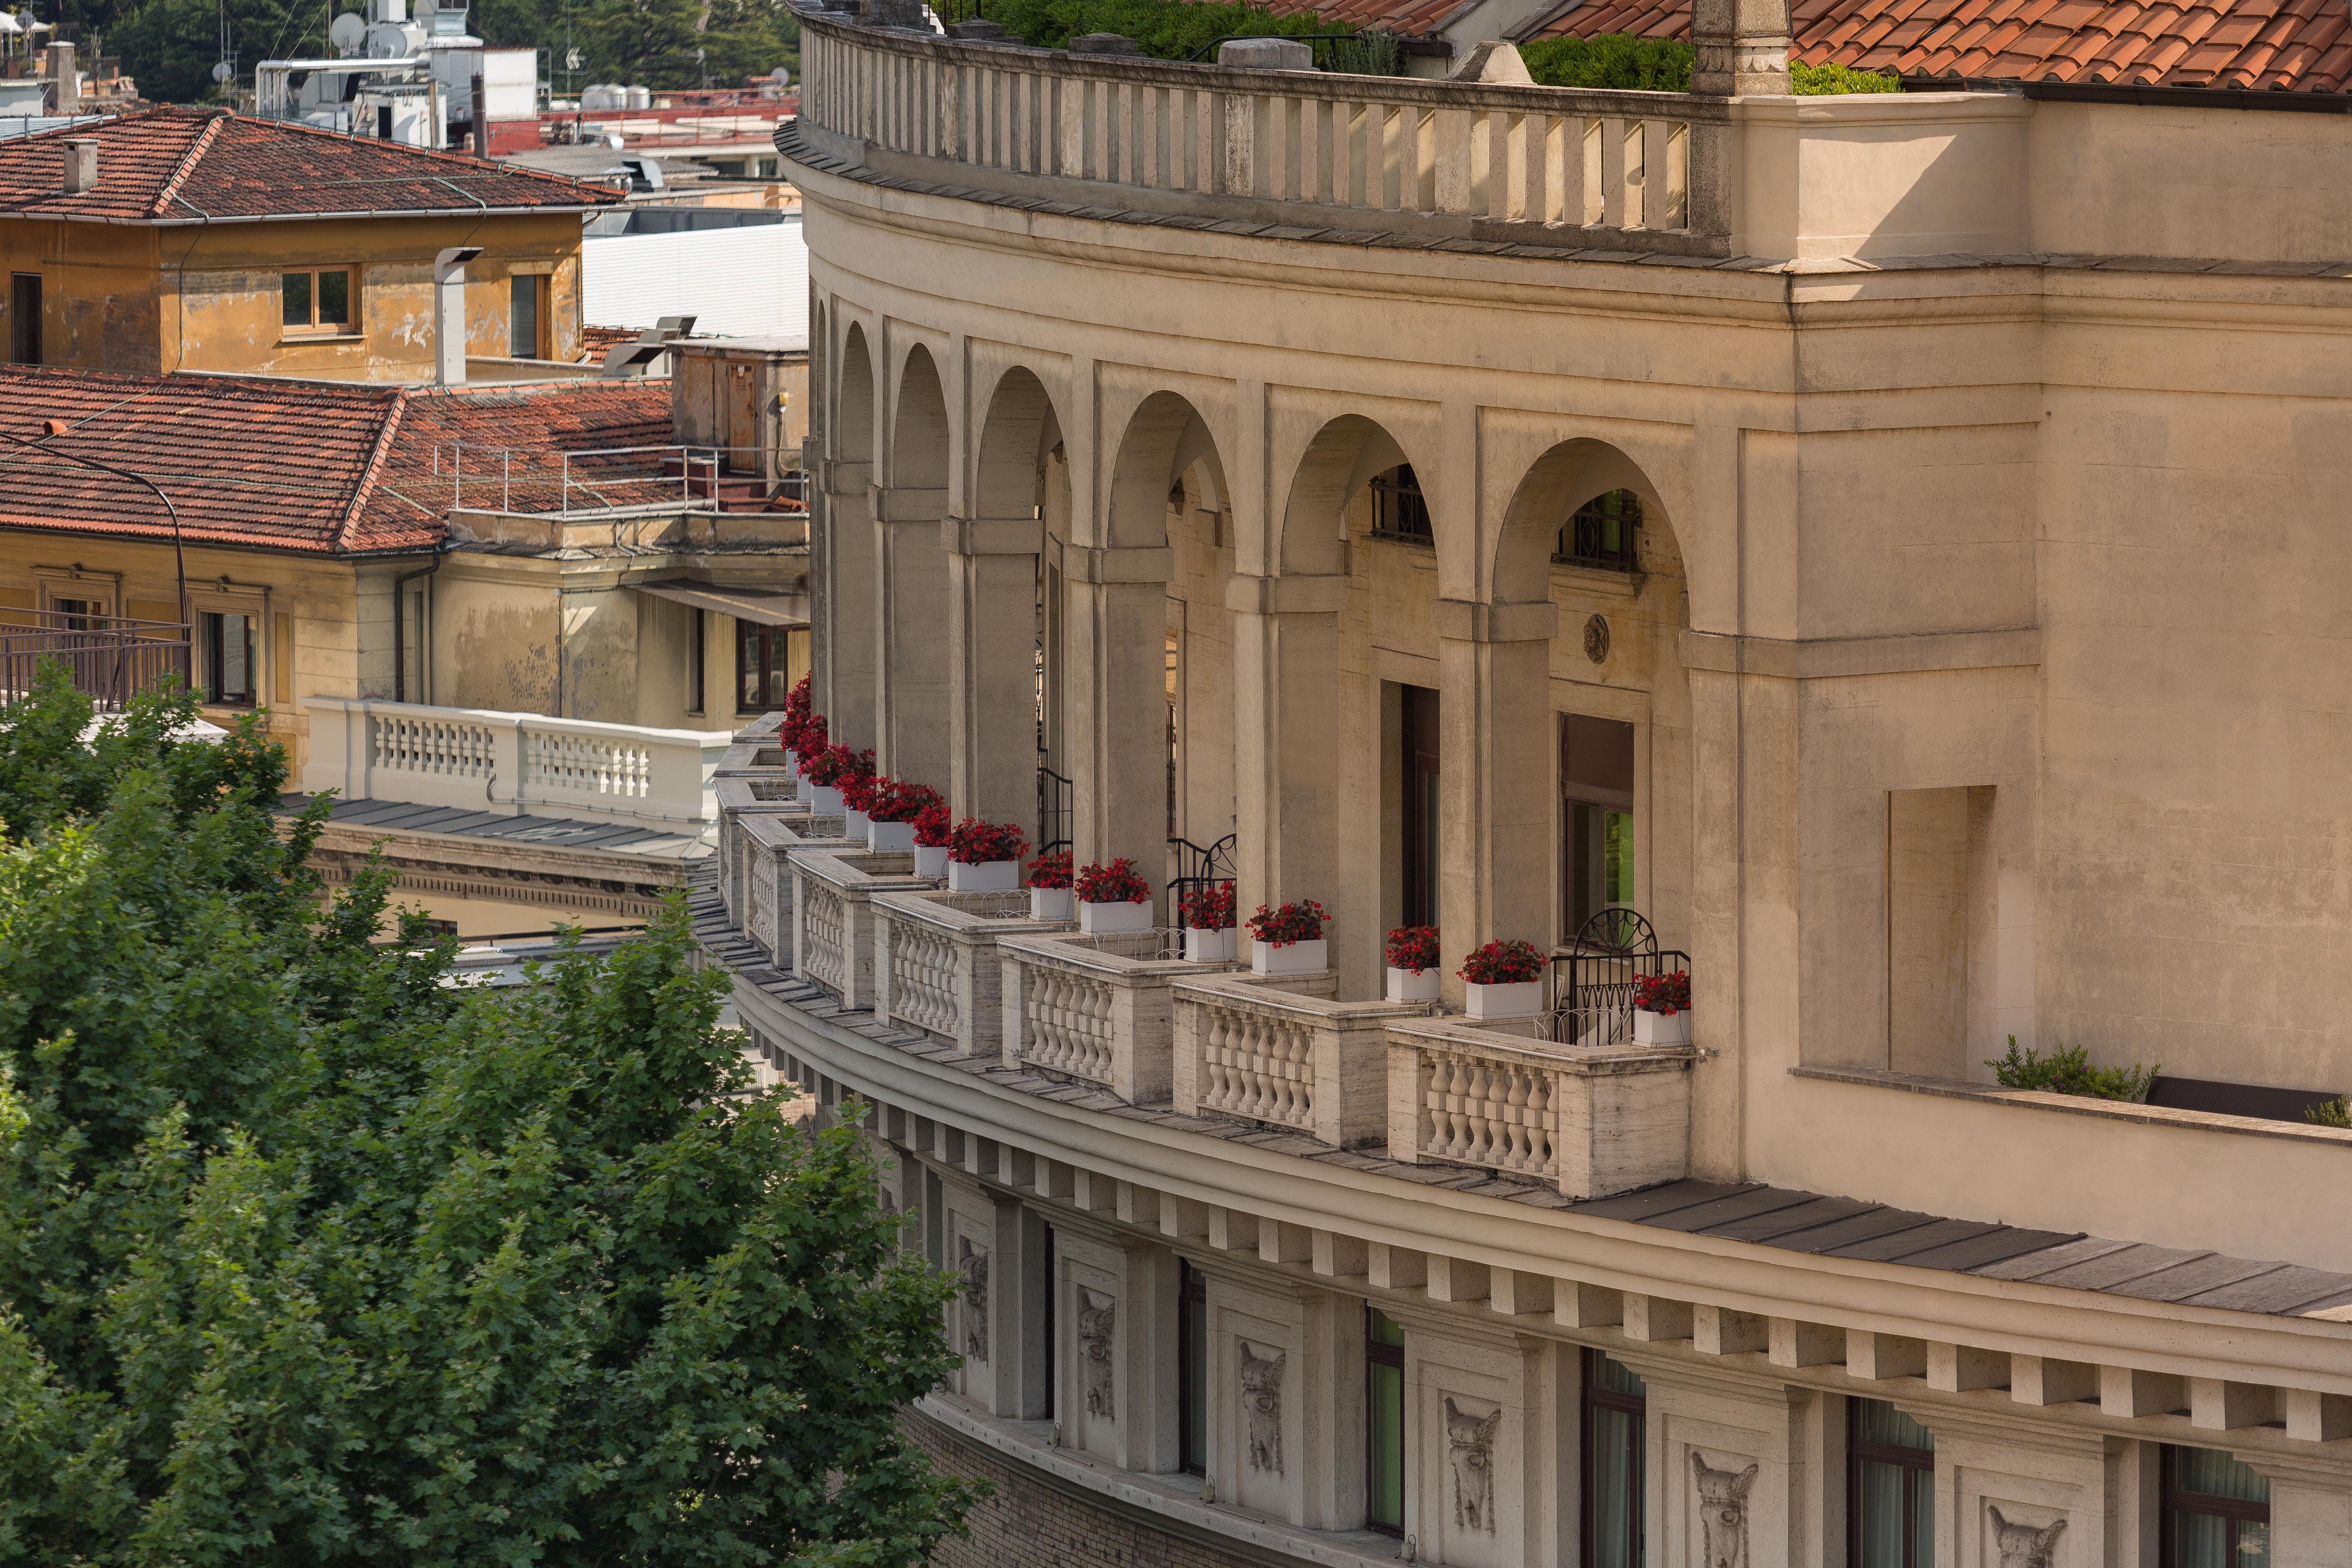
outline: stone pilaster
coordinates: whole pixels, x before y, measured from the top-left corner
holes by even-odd
[[[941,542],[947,553],[949,671],[947,789],[954,814],[995,822],[1032,823],[1035,809],[1037,594],[1044,525],[1037,518],[948,518],[941,522]]]
[[[948,781],[948,669],[949,558],[940,548],[940,524],[947,505],[944,489],[875,485],[871,492],[876,558],[874,619],[877,766],[885,775],[944,787]]]
[[[1696,58],[1690,89],[1696,95],[1727,97],[1786,94],[1790,89],[1788,57],[1791,40],[1789,0],[1695,0],[1692,25]]]

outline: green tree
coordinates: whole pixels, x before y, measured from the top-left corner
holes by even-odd
[[[399,942],[379,943],[390,888],[377,868],[324,910],[306,859],[322,817],[315,809],[284,833],[271,814],[286,765],[255,719],[218,745],[169,739],[194,712],[184,696],[148,699],[83,742],[90,710],[50,670],[32,698],[0,711],[0,1561],[48,1564],[915,1563],[961,1521],[972,1489],[935,1474],[900,1439],[894,1413],[950,1367],[939,1321],[951,1282],[904,1257],[856,1130],[803,1135],[777,1097],[754,1091],[732,1036],[715,1027],[724,972],[695,970],[681,910],[607,958],[571,955],[531,987],[499,994],[461,989],[412,916]]]

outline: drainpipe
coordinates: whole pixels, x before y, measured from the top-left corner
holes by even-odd
[[[465,299],[465,265],[481,254],[481,247],[460,246],[443,248],[436,258],[434,272],[435,301],[436,384],[462,384],[467,381]]]
[[[427,567],[395,576],[394,598],[394,702],[405,702],[404,597],[405,584],[420,578],[428,579],[426,596],[427,612],[420,627],[420,636],[429,625],[429,579],[435,574],[456,542],[451,539],[434,548],[431,563]],[[419,673],[424,673],[422,657]],[[429,681],[425,694],[429,697]]]

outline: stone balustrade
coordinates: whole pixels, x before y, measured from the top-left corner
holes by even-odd
[[[972,893],[938,892],[881,894],[874,897],[876,1014],[887,1022],[923,1031],[971,1055],[995,1055],[1003,1051],[1003,960],[997,946],[1002,937],[1069,931],[1068,922],[1041,922],[1029,919],[1027,892]]]
[[[1034,1069],[1100,1085],[1134,1104],[1166,1103],[1172,1081],[1173,985],[1180,980],[1231,967],[1187,963],[1181,958],[1181,932],[1160,930],[1117,936],[1059,935],[1001,939],[1003,1061],[1007,1067]]]
[[[1350,1147],[1378,1142],[1388,1130],[1388,1026],[1397,1019],[1428,1016],[1430,1005],[1334,1001],[1327,977],[1295,992],[1290,979],[1237,975],[1178,984],[1174,988],[1173,1105],[1180,1112],[1224,1116],[1292,1129],[1335,1146]]]
[[[795,134],[814,152],[866,164],[880,174],[1144,210],[1311,226],[1717,257],[1730,254],[1732,108],[1725,100],[1677,93],[1578,89],[1301,71],[1257,71],[1128,56],[1084,55],[856,26],[844,14],[801,9],[807,81]]]
[[[1692,1047],[1605,1049],[1533,1044],[1455,1019],[1390,1024],[1386,1033],[1389,1156],[1403,1163],[1471,1165],[1552,1184],[1571,1199],[1591,1198],[1681,1178],[1688,1173],[1691,1068],[1698,1055]]]
[[[846,1008],[860,1009],[876,1005],[877,982],[874,897],[877,893],[918,891],[940,888],[940,879],[914,876],[912,853],[875,853],[858,847],[826,850],[809,848],[785,854],[792,889],[791,938],[794,973],[834,993]]]
[[[761,817],[780,817],[805,826],[812,814],[808,802],[799,798],[796,783],[779,770],[762,770],[753,774],[717,777],[713,784],[721,818],[717,846],[719,888],[722,905],[739,922],[748,924],[749,905],[748,870],[752,861],[747,824]]]
[[[842,816],[819,817],[759,814],[737,814],[722,819],[721,842],[734,838],[740,863],[740,875],[748,917],[740,922],[748,934],[781,969],[793,967],[795,892],[790,871],[791,857],[803,852],[862,852],[866,840],[844,835]]]

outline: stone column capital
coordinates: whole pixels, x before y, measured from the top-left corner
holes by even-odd
[[[1790,90],[1789,54],[1791,34],[1789,0],[1694,0],[1691,33],[1696,57],[1689,91],[1695,96],[1725,97],[1787,94]]]
[[[1118,547],[1064,544],[1060,551],[1060,566],[1066,580],[1076,583],[1109,584],[1165,584],[1173,574],[1173,549],[1167,546]]]
[[[1235,574],[1228,579],[1225,598],[1226,608],[1234,612],[1267,616],[1292,614],[1335,614],[1343,609],[1349,579],[1338,574],[1289,574],[1266,576]]]

